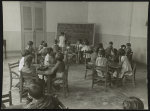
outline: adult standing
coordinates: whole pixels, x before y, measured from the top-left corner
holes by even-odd
[[[61,35],[59,37],[59,47],[60,47],[62,52],[64,52],[65,47],[65,43],[66,39],[65,34],[64,32],[61,32]]]

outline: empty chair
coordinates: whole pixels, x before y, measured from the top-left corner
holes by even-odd
[[[19,81],[19,74],[12,70],[15,68],[19,67],[19,61],[18,61],[14,63],[8,63],[9,70],[10,76],[10,91],[13,86],[12,84],[13,80],[14,79],[18,79]]]

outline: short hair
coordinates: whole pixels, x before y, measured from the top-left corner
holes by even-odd
[[[29,40],[28,45],[33,45],[33,43],[34,42],[30,41]]]
[[[123,104],[123,109],[137,110],[143,110],[144,109],[144,105],[143,102],[138,98],[133,96],[131,97],[130,97],[124,100],[122,106]]]
[[[33,83],[29,86],[28,91],[30,96],[36,99],[40,99],[44,94],[43,93],[43,89],[42,85],[37,84]]]
[[[41,41],[41,45],[43,45],[45,42],[46,41]]]
[[[43,46],[46,47],[47,47],[47,43],[43,43]]]
[[[56,60],[63,61],[64,57],[63,53],[59,52],[56,54]]]
[[[119,52],[120,57],[121,56],[125,55],[125,50],[124,49],[120,49]]]
[[[131,46],[131,43],[128,43],[125,45],[130,46]]]
[[[125,45],[121,45],[121,48],[126,47]]]
[[[113,45],[113,42],[111,41],[110,40],[109,44]]]

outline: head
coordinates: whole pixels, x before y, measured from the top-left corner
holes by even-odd
[[[130,97],[128,98],[123,101],[123,109],[130,110],[143,110],[144,108],[144,104],[143,103],[139,98],[135,97]]]
[[[53,50],[50,46],[48,49],[47,47],[47,53],[50,54],[54,51]]]
[[[101,43],[99,43],[98,46],[99,48],[103,48],[103,44]]]
[[[64,36],[66,34],[63,32],[61,32],[61,35]]]
[[[26,67],[30,67],[32,62],[33,57],[31,55],[27,55],[26,57],[25,55],[24,62]]]
[[[57,53],[55,58],[57,59],[55,60],[62,61],[63,61],[64,57],[63,53],[59,53],[61,52]]]
[[[29,41],[28,44],[29,46],[33,46],[33,42],[31,41]]]
[[[105,50],[98,49],[100,50],[98,52],[100,56],[105,57]]]
[[[117,55],[118,52],[117,49],[114,48],[114,55]]]
[[[109,43],[110,48],[111,47],[113,47],[113,42],[111,40]]]
[[[125,49],[127,47],[125,45],[121,45],[121,49]]]
[[[47,43],[43,43],[43,46],[46,47],[47,47]]]
[[[123,49],[122,48],[119,52],[120,57],[121,56],[124,56],[125,54],[125,50]]]
[[[57,44],[58,42],[57,38],[56,40],[55,38],[54,43]]]
[[[46,41],[41,41],[41,45],[43,45],[45,42]]]
[[[42,98],[44,94],[43,93],[43,89],[42,85],[36,84],[37,83],[33,83],[29,86],[28,90],[29,96],[33,97],[32,98],[37,100],[41,98],[41,96]]]
[[[131,47],[131,43],[127,43],[126,45],[128,49],[129,48]]]

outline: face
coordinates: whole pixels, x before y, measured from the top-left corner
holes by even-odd
[[[110,47],[114,46],[112,45],[114,44],[109,44]]]

